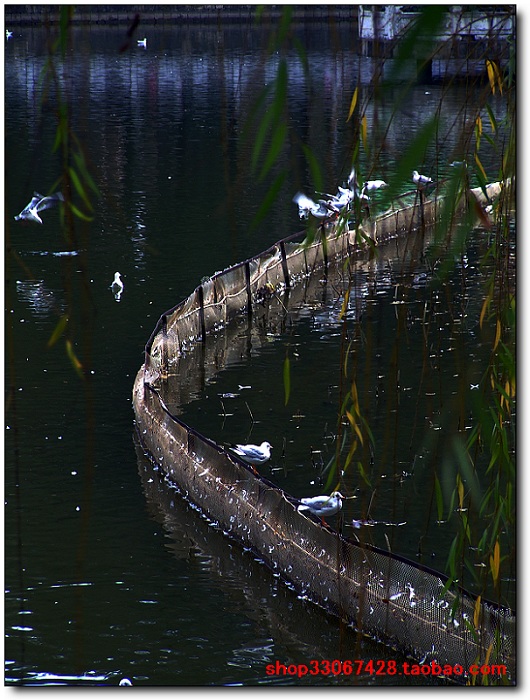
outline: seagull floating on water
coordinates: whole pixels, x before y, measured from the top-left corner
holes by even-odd
[[[137,40],[137,43],[139,47],[147,48],[147,38],[143,37],[145,38],[141,40]]]
[[[111,285],[111,289],[117,301],[119,301],[124,288],[124,285],[121,279],[121,276],[119,272],[115,272],[113,281]]]
[[[262,465],[270,459],[272,447],[268,441],[263,441],[260,446],[249,444],[245,445],[241,444],[231,444],[230,449],[240,456],[251,465]]]
[[[321,518],[325,523],[324,516],[330,516],[335,515],[342,509],[342,501],[345,497],[338,491],[333,491],[330,496],[325,495],[300,499],[301,505],[299,505],[297,509],[299,512],[308,511],[314,515]]]
[[[34,191],[34,195],[29,203],[20,213],[20,214],[14,217],[15,220],[27,220],[42,224],[43,222],[39,215],[39,212],[56,205],[58,201],[64,201],[64,197],[62,193],[58,192],[49,196],[44,196]]]
[[[427,185],[433,183],[432,178],[424,175],[419,174],[417,170],[414,170],[412,176],[413,182],[418,188],[423,189]]]

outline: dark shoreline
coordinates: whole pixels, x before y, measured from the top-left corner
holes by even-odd
[[[234,23],[256,22],[258,5],[206,5],[76,5],[71,20],[71,25],[128,25],[138,14],[141,24],[171,24],[187,23],[216,24],[220,21]],[[60,5],[4,5],[5,27],[47,24],[57,24],[60,20]],[[357,21],[358,13],[358,5],[292,5],[292,21],[316,22],[329,21]],[[260,21],[265,22],[275,22],[280,19],[283,5],[271,5],[264,8]]]

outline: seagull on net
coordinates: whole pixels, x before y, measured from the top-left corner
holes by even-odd
[[[363,195],[367,192],[374,191],[388,186],[384,180],[377,179],[379,180],[371,180],[364,182],[361,192]]]
[[[433,183],[432,178],[418,173],[418,171],[414,170],[412,175],[412,179],[414,183],[418,188],[418,189],[422,189],[426,186]]]
[[[338,491],[333,491],[330,496],[325,495],[300,499],[300,505],[296,508],[300,512],[308,511],[314,515],[322,519],[323,523],[326,524],[324,518],[326,516],[336,515],[342,508],[342,501],[345,497]]]
[[[42,224],[43,222],[38,213],[57,204],[58,201],[64,201],[64,197],[62,193],[58,192],[49,196],[44,196],[35,191],[32,199],[20,213],[20,214],[14,217],[15,220],[22,220],[33,221]]]
[[[263,441],[260,446],[249,444],[244,445],[242,444],[231,444],[230,449],[247,462],[252,465],[262,465],[270,459],[272,447],[268,441]]]
[[[141,40],[137,40],[137,45],[140,47],[146,48],[147,46],[147,38],[145,38]]]
[[[299,206],[299,215],[300,219],[307,219],[310,213],[315,217],[321,219],[325,219],[339,212],[332,202],[324,200],[320,200],[316,203],[300,191],[293,197],[293,201]]]

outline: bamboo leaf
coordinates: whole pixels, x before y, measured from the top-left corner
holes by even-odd
[[[358,93],[358,87],[356,87],[354,91],[350,105],[348,116],[346,122],[348,122],[351,118],[355,109],[357,103]]]
[[[89,210],[93,211],[93,207],[77,174],[75,170],[70,166],[68,169],[73,184],[77,192],[83,200],[83,201]]]
[[[310,170],[314,185],[314,189],[317,191],[323,191],[323,179],[320,164],[310,147],[303,143],[302,145],[303,150],[309,165]]]
[[[497,539],[494,547],[494,551],[493,556],[490,556],[490,568],[492,575],[493,581],[495,586],[497,586],[498,582],[500,566],[500,547],[499,540]]]
[[[456,479],[456,492],[458,499],[458,508],[461,509],[463,508],[464,490],[464,488],[463,483],[461,479],[460,474],[457,474]]]
[[[492,298],[491,291],[486,297],[483,303],[479,319],[479,327],[482,329],[483,322],[485,315],[487,311]]]
[[[360,429],[352,414],[348,411],[346,411],[346,415],[354,431],[357,435],[362,446],[363,444],[364,446],[364,442],[361,430]]]
[[[486,60],[486,64],[487,72],[491,90],[493,94],[495,94],[496,82],[494,67],[492,60]]]
[[[251,229],[254,229],[265,217],[272,204],[276,198],[286,177],[286,171],[281,171],[270,187],[261,204],[251,224]]]
[[[501,337],[501,333],[502,329],[500,319],[497,319],[496,326],[496,333],[493,348],[494,352],[496,350],[499,343]]]
[[[345,293],[343,301],[339,315],[339,321],[341,321],[344,317],[347,312],[349,302],[350,290],[351,289],[347,289]]]
[[[367,118],[365,114],[362,118],[361,123],[361,137],[364,148],[367,150]]]
[[[476,600],[474,608],[473,623],[475,630],[478,630],[480,625],[481,615],[481,596],[479,595]]]
[[[435,480],[434,484],[435,486],[435,496],[437,505],[438,519],[440,522],[443,518],[443,497],[440,483],[438,478],[435,473]]]
[[[81,219],[88,222],[93,221],[93,217],[85,214],[76,206],[73,203],[69,202],[69,205],[72,211],[75,215],[76,216]]]
[[[77,357],[74,351],[72,344],[70,340],[66,340],[65,347],[66,345],[66,351],[72,365],[74,369],[80,378],[84,380],[83,366]]]
[[[259,180],[263,180],[263,179],[270,169],[273,166],[281,151],[284,143],[287,132],[287,128],[286,124],[282,123],[277,128],[274,133],[268,153],[260,173]]]
[[[63,314],[61,317],[48,341],[47,346],[49,348],[53,347],[57,341],[63,333],[67,325],[69,318],[67,314]]]
[[[284,405],[286,406],[289,400],[291,388],[290,362],[288,355],[287,355],[284,360],[283,369],[283,377],[284,387],[285,401]]]

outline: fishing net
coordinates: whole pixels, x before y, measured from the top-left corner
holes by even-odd
[[[375,639],[381,641],[418,661],[463,669],[457,680],[469,678],[468,669],[478,667],[508,683],[515,683],[515,614],[509,609],[484,600],[454,586],[448,588],[446,576],[379,548],[344,537],[314,517],[297,512],[298,501],[218,444],[187,425],[178,417],[181,408],[196,395],[201,385],[227,364],[240,358],[250,341],[255,349],[262,341],[260,318],[265,318],[268,329],[281,326],[285,310],[300,308],[301,302],[318,304],[322,291],[321,278],[345,275],[344,261],[356,260],[367,269],[379,263],[370,253],[370,240],[381,245],[422,246],[443,205],[436,199],[394,209],[371,222],[369,229],[319,230],[310,243],[304,233],[279,242],[263,253],[205,280],[184,302],[162,315],[146,346],[145,361],[135,380],[133,399],[138,435],[148,453],[182,492],[229,536],[255,552],[272,570],[303,596]],[[246,317],[246,332],[230,331],[230,320]],[[499,195],[500,184],[489,185],[488,197]],[[197,352],[203,354],[202,373],[198,376]],[[470,191],[481,202],[482,191]]]

